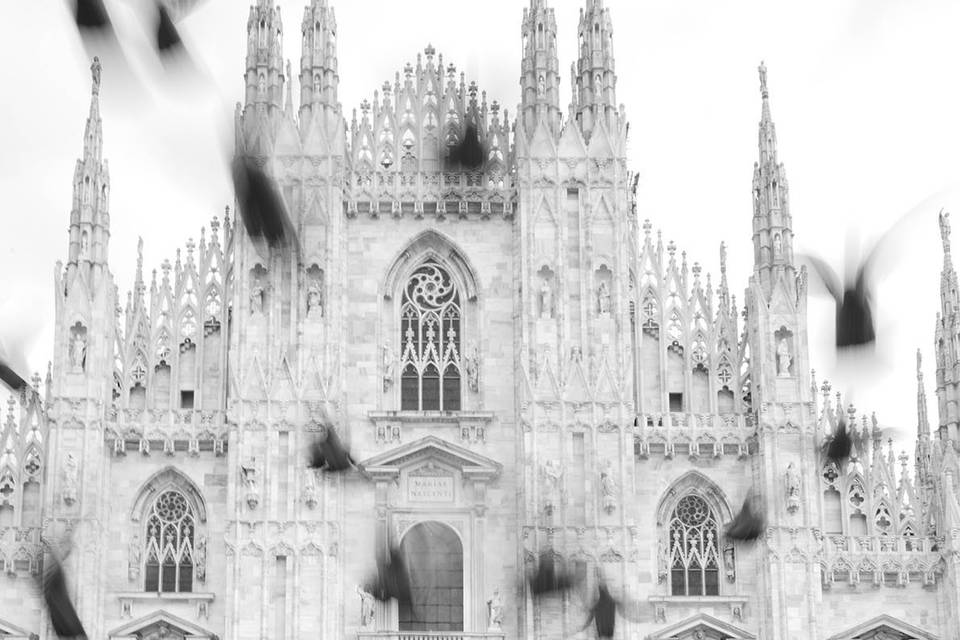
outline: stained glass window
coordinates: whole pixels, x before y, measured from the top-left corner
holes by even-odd
[[[168,490],[161,494],[154,503],[147,518],[146,533],[146,545],[145,592],[191,592],[193,581],[193,548],[195,529],[195,517],[184,495],[177,490]]]
[[[669,529],[670,570],[671,593],[675,596],[700,596],[719,595],[719,547],[717,519],[703,499],[694,495],[688,495],[681,498],[674,510]]]
[[[459,410],[461,406],[461,313],[459,293],[450,275],[437,263],[430,260],[414,271],[405,287],[401,309],[401,410]]]

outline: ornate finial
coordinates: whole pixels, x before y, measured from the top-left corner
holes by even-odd
[[[652,229],[652,224],[650,220],[649,219],[645,219],[643,225],[643,229],[646,237],[649,237]]]
[[[365,99],[361,101],[360,107],[364,117],[366,117],[370,111],[371,105],[369,101]]]
[[[761,93],[763,98],[768,98],[767,79],[767,70],[765,65],[762,60],[758,69],[760,78],[761,88]]]
[[[949,213],[941,209],[939,215],[939,219],[940,233],[943,245],[943,248],[945,255],[949,255],[950,251],[950,246],[949,235],[950,237]]]
[[[720,249],[720,259],[721,263],[720,267],[721,271],[721,274],[726,274],[726,263],[727,257],[726,246],[724,242],[721,242]]]
[[[95,56],[91,65],[92,81],[92,91],[93,95],[98,95],[100,91],[102,66],[100,62],[99,57]]]
[[[428,59],[428,61],[432,59],[436,52],[435,48],[431,45],[433,44],[428,44],[424,51],[424,52]]]

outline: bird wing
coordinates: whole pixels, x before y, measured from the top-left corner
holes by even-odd
[[[822,259],[813,255],[801,254],[798,257],[803,261],[808,262],[817,273],[830,294],[835,299],[837,306],[841,305],[843,300],[844,290],[841,282],[835,271]]]
[[[915,248],[915,243],[908,231],[918,229],[926,236],[930,229],[925,220],[934,221],[945,200],[953,198],[960,189],[960,184],[953,183],[929,195],[912,208],[900,216],[894,224],[877,239],[867,255],[861,263],[856,273],[855,284],[858,292],[867,291],[866,280],[880,265],[890,266],[906,248]]]

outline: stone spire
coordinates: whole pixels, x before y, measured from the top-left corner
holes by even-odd
[[[246,63],[246,106],[257,105],[282,109],[285,82],[282,46],[282,25],[280,8],[273,5],[275,0],[257,0],[256,5],[250,8],[248,23],[248,47]]]
[[[524,9],[522,30],[523,46],[523,54],[520,84],[522,93],[521,102],[521,124],[528,135],[532,134],[539,122],[544,122],[553,134],[558,135],[560,128],[559,89],[560,78],[557,51],[557,28],[553,9],[547,7],[546,0],[530,0],[530,6]]]
[[[778,163],[776,129],[771,116],[767,80],[767,70],[762,61],[758,69],[761,87],[762,109],[758,135],[759,160],[754,164],[753,193],[754,208],[753,217],[753,236],[755,252],[755,271],[763,290],[769,299],[775,278],[784,274],[789,287],[795,286],[792,239],[792,220],[789,209],[789,191],[783,163]]]
[[[328,5],[327,0],[311,0],[310,5],[305,8],[302,26],[302,50],[300,80],[301,97],[300,102],[301,116],[306,109],[318,108],[340,112],[337,93],[339,80],[336,40],[338,34],[334,9]]]
[[[917,349],[916,357],[917,371],[917,425],[916,462],[916,485],[918,489],[924,487],[929,479],[931,471],[930,466],[931,453],[930,446],[930,429],[927,412],[927,402],[923,379],[921,350]]]
[[[95,57],[91,66],[92,85],[90,106],[85,128],[82,157],[76,161],[69,235],[68,266],[82,264],[105,264],[108,256],[109,228],[108,198],[109,194],[109,174],[107,162],[103,160],[102,120],[99,109],[99,98],[102,68],[99,59]]]
[[[956,337],[960,328],[960,302],[958,302],[958,282],[951,255],[949,213],[940,210],[939,219],[940,234],[943,247],[944,259],[940,282],[941,310],[937,314],[935,334],[935,346],[937,373],[936,388],[939,410],[939,431],[941,440],[958,440],[958,399],[960,399],[960,380],[957,369],[958,358]]]
[[[578,46],[578,61],[574,69],[574,84],[573,88],[574,104],[572,109],[584,135],[588,137],[598,122],[606,122],[610,130],[617,115],[615,65],[613,51],[613,28],[609,9],[603,6],[603,0],[587,0],[587,6],[580,11]]]

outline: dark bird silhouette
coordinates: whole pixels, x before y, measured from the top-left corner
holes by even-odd
[[[77,28],[83,33],[98,33],[106,35],[112,31],[112,25],[103,0],[75,0],[74,5],[74,17]]]
[[[912,245],[909,232],[916,228],[927,228],[921,222],[933,213],[935,204],[946,196],[956,191],[956,186],[952,185],[928,197],[897,220],[873,245],[862,259],[857,263],[849,237],[846,255],[847,262],[844,279],[840,277],[829,264],[820,257],[797,253],[798,257],[809,264],[835,302],[836,348],[842,352],[861,347],[872,347],[877,339],[874,305],[875,286],[881,268],[889,268],[903,252],[903,248]],[[944,215],[941,209],[941,233],[949,234],[949,229],[945,230]]]
[[[255,244],[264,244],[270,249],[285,252],[297,248],[298,242],[296,233],[276,184],[257,163],[254,159],[237,154],[232,163],[232,175],[241,217],[248,234]]]
[[[734,540],[749,541],[755,540],[765,533],[766,525],[766,519],[761,510],[754,506],[755,499],[752,488],[745,499],[741,510],[725,528],[725,533],[727,537]]]
[[[528,575],[528,582],[532,595],[544,595],[550,593],[567,591],[576,584],[575,574],[562,566],[558,566],[552,550],[541,553],[535,570]]]
[[[349,452],[340,439],[335,428],[331,425],[327,425],[325,429],[325,436],[318,438],[311,443],[308,455],[308,467],[329,472],[340,472],[353,468],[355,464]]]
[[[841,284],[839,277],[825,261],[815,256],[805,256],[806,260],[811,264],[830,294],[834,298],[836,305],[836,348],[842,349],[873,344],[876,338],[875,324],[872,308],[872,295],[868,281],[870,265],[873,257],[872,253],[858,268],[854,277]]]
[[[397,599],[400,604],[412,604],[412,593],[409,572],[404,559],[402,550],[398,547],[391,546],[388,553],[378,553],[376,575],[369,579],[363,588],[375,598],[383,603],[393,598]]]
[[[49,561],[42,579],[42,588],[44,599],[54,631],[59,638],[87,638],[85,631],[69,595],[66,584],[66,577],[62,564],[51,547],[47,545]]]
[[[459,169],[471,171],[481,168],[484,162],[485,152],[484,148],[480,141],[478,129],[474,124],[467,124],[463,137],[459,143],[451,147],[448,156],[448,162],[451,169]]]
[[[842,467],[843,463],[850,457],[852,449],[852,440],[843,415],[841,415],[835,426],[834,433],[825,440],[824,445],[824,452],[827,460],[836,464],[838,469]]]
[[[614,638],[616,619],[618,615],[634,621],[639,621],[639,617],[633,614],[632,610],[636,608],[636,603],[629,603],[615,599],[611,594],[598,570],[598,579],[597,596],[589,610],[589,615],[581,630],[582,632],[594,622],[597,632],[597,637],[601,639]]]
[[[5,344],[3,340],[0,340],[0,381],[12,391],[17,393],[28,385],[26,378],[28,369],[22,350],[19,346],[9,345]]]
[[[183,42],[165,5],[161,2],[157,2],[157,19],[156,46],[158,53],[162,56],[177,53],[182,53],[184,48]]]

